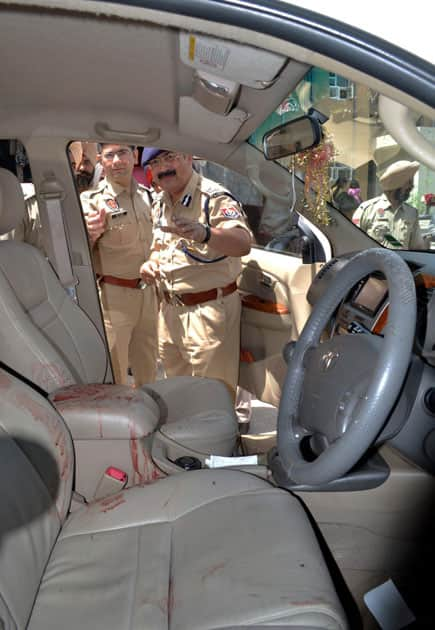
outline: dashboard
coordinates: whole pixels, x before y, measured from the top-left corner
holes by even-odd
[[[340,333],[346,332],[351,333],[375,332],[380,334],[387,320],[388,302],[388,289],[386,281],[381,277],[371,275],[358,283],[358,284],[340,306],[337,315],[337,328]]]
[[[328,333],[333,334],[347,334],[370,333],[381,334],[388,320],[388,311],[389,303],[387,282],[381,273],[375,273],[360,280],[351,290],[339,306],[335,315],[331,321]],[[421,274],[421,265],[412,261],[406,261],[415,279],[417,298],[417,314],[416,347],[422,350],[426,346],[427,322],[435,319],[435,299],[433,305],[431,300],[435,282],[434,278]],[[347,262],[349,255],[338,258],[333,258],[323,266],[313,281],[307,295],[308,302],[313,306],[327,290],[337,275]]]

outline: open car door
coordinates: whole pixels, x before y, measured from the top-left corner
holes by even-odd
[[[285,354],[292,347],[288,344],[297,339],[312,309],[306,299],[307,291],[321,264],[330,257],[329,248],[314,234],[305,218],[295,215],[296,220],[292,228],[292,238],[285,249],[258,245],[253,247],[249,255],[244,258],[239,288],[242,294],[241,340],[241,355],[239,385],[250,392],[259,400],[278,406],[286,370]],[[282,243],[286,241],[284,237],[275,241]]]
[[[319,228],[293,208],[303,206],[304,194],[304,183],[295,177],[289,170],[273,159],[265,161],[261,151],[255,146],[245,145],[243,152],[233,154],[230,163],[234,170],[225,169],[224,175],[219,178],[242,202],[253,236],[253,246],[250,253],[242,259],[242,273],[239,279],[239,289],[242,299],[241,332],[241,352],[239,385],[259,400],[278,407],[286,368],[285,354],[290,348],[289,344],[297,339],[312,309],[306,299],[307,291],[320,266],[332,257],[330,244]],[[236,171],[247,173],[246,177],[236,175]]]

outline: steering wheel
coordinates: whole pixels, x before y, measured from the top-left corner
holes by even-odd
[[[325,293],[316,304],[295,346],[289,362],[278,413],[277,446],[269,455],[269,463],[275,481],[282,486],[300,485],[318,486],[339,478],[348,472],[361,458],[380,433],[398,397],[410,363],[416,324],[416,296],[414,279],[407,265],[398,254],[391,250],[373,248],[357,254],[341,269]],[[358,281],[376,271],[383,272],[387,282],[389,295],[388,321],[383,337],[371,334],[352,334],[336,335],[321,344],[321,335],[336,308]],[[303,456],[303,445],[309,439],[312,457]]]

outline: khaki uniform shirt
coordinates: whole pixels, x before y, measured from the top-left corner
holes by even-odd
[[[427,249],[419,227],[417,209],[404,202],[394,211],[385,195],[363,202],[353,215],[352,221],[362,229],[371,237],[384,246],[393,249]]]
[[[177,293],[190,292],[198,292],[215,288],[222,288],[234,281],[241,271],[241,260],[237,257],[224,257],[220,261],[222,254],[206,244],[201,244],[174,234],[162,232],[158,227],[171,225],[173,215],[186,218],[203,223],[207,223],[204,207],[209,197],[209,226],[226,229],[238,226],[251,234],[247,226],[245,216],[238,202],[228,196],[227,191],[218,184],[195,173],[194,171],[179,200],[173,205],[168,194],[164,192],[157,197],[153,206],[154,234],[152,249],[159,252],[159,263],[163,289]],[[185,253],[184,248],[201,260],[196,260]],[[222,192],[218,197],[213,195],[218,192]]]
[[[98,275],[111,275],[121,278],[130,279],[139,278],[140,267],[149,256],[152,237],[151,205],[147,189],[132,179],[131,192],[116,184],[103,179],[94,190],[85,191],[81,196],[83,209],[86,213],[104,208],[106,212],[106,230],[93,246],[94,269]]]

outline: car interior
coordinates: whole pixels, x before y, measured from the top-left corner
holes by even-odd
[[[435,619],[426,569],[435,560],[432,527],[435,510],[435,87],[434,62],[322,13],[284,2],[205,1],[77,2],[72,5],[56,0],[0,2],[0,44],[4,62],[0,67],[0,500],[0,628],[42,630],[69,628],[204,630],[283,628],[314,630],[433,628]],[[92,255],[69,149],[75,141],[170,149],[194,156],[194,170],[220,183],[240,200],[253,236],[252,251],[244,257],[237,285],[242,305],[239,387],[248,395],[251,419],[243,431],[231,395],[223,382],[191,376],[165,377],[139,388],[114,383]],[[355,215],[361,204],[382,195],[381,175],[399,160],[419,163],[407,204],[413,208],[421,247],[389,246],[362,230]]]

